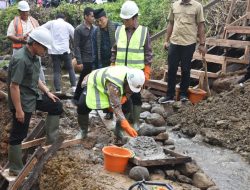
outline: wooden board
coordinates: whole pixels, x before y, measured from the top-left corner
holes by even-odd
[[[225,62],[226,56],[216,55],[209,54],[205,54],[206,61],[209,62],[220,64],[224,64]],[[194,52],[193,57],[193,59],[200,60],[202,60],[202,54],[201,56],[198,52]]]
[[[135,165],[142,166],[152,166],[167,165],[171,165],[180,164],[184,163],[189,162],[192,160],[191,157],[183,155],[180,154],[168,149],[164,149],[165,154],[170,155],[171,157],[164,159],[147,160],[143,160],[137,156],[134,157],[129,160],[131,162],[135,164]]]
[[[248,26],[226,26],[226,31],[227,33],[231,33],[246,34],[250,34],[250,27]]]
[[[236,48],[240,48],[244,49],[245,47],[250,45],[250,42],[249,41],[237,40],[221,39],[207,38],[206,41],[206,45],[214,46],[227,47]]]

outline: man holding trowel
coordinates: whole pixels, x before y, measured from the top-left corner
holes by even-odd
[[[117,121],[116,125],[122,128],[116,127],[115,132],[116,137],[122,140],[123,136],[121,129],[124,129],[130,136],[135,137],[137,136],[137,132],[130,125],[124,114],[129,111],[129,109],[125,110],[127,105],[122,105],[127,103],[130,96],[134,93],[139,93],[145,81],[145,77],[143,71],[139,69],[131,68],[124,66],[112,66],[110,67],[106,67],[101,69],[95,70],[85,77],[82,84],[83,90],[77,105],[78,123],[80,127],[80,131],[76,138],[81,139],[86,138],[88,131],[88,127],[89,113],[92,109],[101,110],[111,108],[115,114]]]

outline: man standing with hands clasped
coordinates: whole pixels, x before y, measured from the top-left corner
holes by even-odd
[[[198,2],[194,0],[179,0],[174,2],[171,8],[168,18],[168,23],[164,47],[168,52],[168,87],[166,97],[161,98],[158,103],[167,103],[174,102],[175,89],[176,83],[176,76],[179,64],[181,68],[180,98],[181,101],[188,101],[187,93],[190,81],[190,77],[191,63],[192,57],[195,50],[198,35],[199,39],[199,45],[198,50],[204,57],[206,52],[205,43],[205,31],[203,9],[202,5]]]

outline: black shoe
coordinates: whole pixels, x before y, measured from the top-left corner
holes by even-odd
[[[250,79],[250,76],[245,75],[245,76],[241,78],[238,82],[238,84],[243,83]]]
[[[169,103],[173,103],[174,102],[174,98],[169,96],[164,97],[160,98],[158,102],[161,104]]]
[[[189,100],[187,96],[181,95],[180,97],[180,101],[183,102],[185,102]]]

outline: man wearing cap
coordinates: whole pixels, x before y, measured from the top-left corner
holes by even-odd
[[[184,102],[188,100],[187,93],[190,83],[190,78],[191,62],[196,46],[198,36],[199,40],[199,45],[198,49],[200,53],[204,56],[206,52],[205,43],[205,27],[204,22],[205,22],[202,5],[198,2],[194,0],[179,0],[174,2],[171,8],[168,18],[168,23],[166,35],[164,44],[164,48],[168,51],[168,87],[166,96],[160,99],[158,103],[169,103],[174,102],[175,91],[176,87],[176,76],[179,64],[181,68],[180,98],[181,101]]]
[[[88,126],[89,112],[93,109],[101,110],[104,109],[111,108],[115,114],[117,119],[117,125],[123,129],[132,137],[136,137],[137,133],[130,125],[126,118],[125,119],[124,112],[125,114],[130,110],[125,110],[126,106],[122,106],[122,104],[126,104],[128,99],[133,92],[139,93],[145,81],[145,77],[143,72],[139,69],[130,68],[123,66],[117,66],[113,67],[111,66],[96,70],[95,70],[85,77],[83,81],[83,92],[81,95],[77,109],[78,116],[86,119],[78,121],[79,125],[81,129],[76,138],[82,139],[86,138],[88,130]],[[115,135],[120,138],[123,136],[120,128],[118,132],[116,127]]]
[[[47,52],[51,55],[53,66],[54,88],[55,86],[56,93],[61,93],[61,64],[63,63],[65,67],[69,74],[70,83],[71,85],[72,91],[74,94],[76,87],[76,78],[74,69],[71,62],[72,62],[69,45],[70,38],[73,39],[74,37],[74,27],[69,23],[65,21],[65,15],[61,13],[58,13],[55,20],[48,21],[48,22],[42,25],[44,27],[48,29],[51,33],[53,41],[52,47],[53,48]]]
[[[96,20],[97,28],[95,31],[94,37],[94,41],[95,59],[95,68],[101,68],[105,67],[110,66],[111,50],[111,49],[115,42],[115,34],[116,28],[120,25],[117,23],[113,23],[115,22],[110,21],[106,15],[106,13],[103,8],[95,10],[94,11],[94,16]],[[105,119],[112,119],[113,117],[113,112],[109,112],[105,115]]]
[[[78,103],[77,102],[80,96],[82,91],[81,84],[84,77],[91,72],[93,67],[93,63],[95,59],[94,57],[93,44],[93,36],[95,28],[93,25],[94,21],[94,13],[93,15],[94,10],[90,7],[86,7],[83,12],[84,16],[84,20],[83,23],[76,27],[75,31],[74,32],[74,52],[77,63],[77,67],[81,69],[82,68],[75,92],[74,97],[74,102]]]
[[[9,162],[9,174],[14,176],[19,174],[23,167],[21,144],[24,138],[26,138],[30,121],[32,114],[36,109],[48,113],[45,124],[46,128],[46,143],[49,144],[54,143],[58,136],[59,120],[60,115],[63,111],[62,104],[56,96],[52,94],[42,81],[39,78],[40,67],[41,67],[38,56],[42,56],[45,54],[46,50],[51,48],[52,40],[50,32],[46,28],[38,27],[31,32],[27,41],[27,44],[13,55],[9,64],[8,77],[8,101],[10,110],[12,113],[12,128],[10,132],[8,156]],[[40,95],[39,90],[45,94]]]
[[[25,1],[23,0],[18,2],[18,6],[19,16],[15,16],[13,20],[10,23],[8,27],[7,34],[8,39],[12,41],[13,56],[20,48],[21,48],[27,43],[27,39],[30,32],[35,28],[39,26],[39,24],[37,20],[31,16],[29,15],[30,7],[28,3]],[[42,69],[41,67],[40,75],[40,79],[45,83],[45,79],[44,74]]]
[[[150,68],[152,61],[152,52],[151,43],[149,35],[148,28],[144,26],[138,24],[138,17],[139,9],[137,5],[134,1],[126,1],[121,8],[120,16],[123,20],[123,25],[118,27],[115,34],[116,42],[112,49],[112,53],[111,62],[112,65],[124,65],[129,67],[144,70],[145,78],[147,81],[150,77]],[[137,130],[139,129],[139,119],[141,108],[142,103],[141,98],[141,93],[133,93],[131,97],[133,105],[133,110],[131,110],[132,116],[133,127]]]

